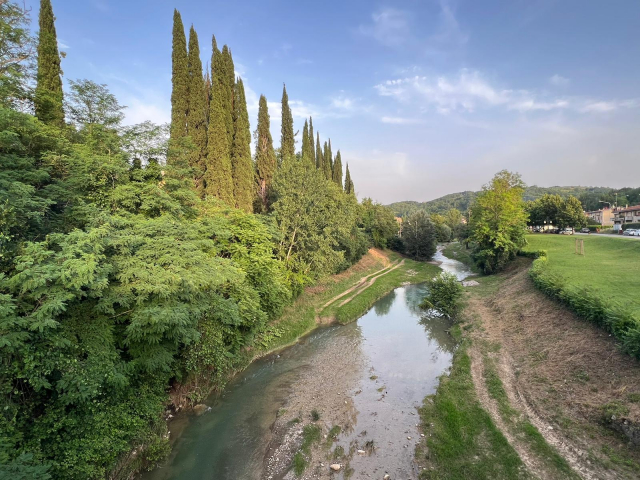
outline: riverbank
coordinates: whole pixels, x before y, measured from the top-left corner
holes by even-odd
[[[416,450],[416,461],[424,466],[420,478],[636,478],[640,463],[640,453],[638,449],[640,413],[640,362],[618,351],[614,339],[600,329],[578,318],[566,308],[537,290],[529,276],[530,260],[519,258],[502,274],[476,278],[480,285],[466,290],[464,315],[457,329],[463,343],[455,355],[450,375],[443,377],[436,395],[427,398],[420,412],[425,439]]]
[[[399,286],[414,283],[420,283],[436,274],[440,270],[436,265],[407,259],[394,252],[371,249],[359,262],[340,274],[327,277],[305,290],[292,305],[286,308],[281,317],[272,323],[266,333],[255,339],[252,346],[246,349],[235,370],[227,375],[223,382],[215,382],[200,378],[183,385],[176,385],[171,393],[172,403],[171,412],[183,410],[189,411],[192,405],[198,413],[208,410],[208,404],[215,401],[215,396],[209,397],[211,392],[222,391],[226,383],[258,359],[264,358],[298,342],[303,339],[318,327],[334,323],[346,324],[355,320],[367,312],[378,299]],[[184,427],[185,413],[180,413],[169,426],[172,445],[179,438]],[[318,391],[322,391],[324,386],[318,385]]]

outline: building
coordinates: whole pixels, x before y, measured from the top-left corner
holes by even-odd
[[[621,230],[623,225],[631,223],[640,223],[640,205],[638,205],[629,207],[619,208],[614,211],[614,230]]]
[[[614,210],[607,208],[598,210],[585,212],[585,214],[589,219],[591,224],[598,224],[604,226],[610,226],[614,225]]]

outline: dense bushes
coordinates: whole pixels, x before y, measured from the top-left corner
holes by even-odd
[[[443,272],[439,275],[434,277],[426,282],[429,291],[428,294],[419,306],[424,309],[434,309],[449,318],[455,318],[459,312],[461,307],[460,302],[463,292],[462,286],[454,274],[447,272]]]
[[[620,341],[622,350],[640,359],[640,319],[631,312],[628,307],[620,302],[602,298],[596,290],[592,288],[572,286],[560,275],[550,272],[548,268],[548,259],[544,251],[531,254],[538,257],[533,263],[529,274],[537,287],[550,296],[564,303],[579,316],[600,326],[612,334]]]

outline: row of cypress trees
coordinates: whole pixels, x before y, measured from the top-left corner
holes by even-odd
[[[251,134],[244,87],[241,77],[236,79],[231,51],[226,44],[220,51],[214,35],[212,39],[211,69],[204,74],[200,53],[198,36],[194,28],[190,28],[188,42],[180,13],[174,9],[173,26],[171,114],[169,162],[180,156],[180,152],[186,149],[188,161],[194,172],[194,186],[201,196],[215,196],[230,205],[248,212],[267,210],[269,205],[269,189],[278,165],[271,134],[267,101],[264,95],[260,96],[256,141],[255,158],[251,159]],[[44,123],[59,126],[64,126],[64,114],[61,64],[51,0],[40,0],[37,81],[35,93],[35,114]],[[333,158],[330,138],[322,148],[318,131],[314,142],[313,122],[311,118],[304,125],[300,158],[324,172],[325,177],[343,187],[346,193],[355,195],[354,185],[347,164],[344,185],[340,150]],[[285,85],[282,96],[281,161],[296,159],[293,117]]]
[[[255,158],[251,159],[251,135],[245,93],[242,79],[235,76],[231,51],[226,44],[220,51],[214,35],[212,43],[211,72],[203,73],[197,34],[192,25],[189,33],[188,48],[184,27],[180,13],[174,9],[173,28],[170,151],[178,152],[181,146],[189,150],[189,164],[194,170],[194,183],[201,196],[213,196],[231,205],[249,212],[256,210],[264,212],[269,209],[270,187],[279,164],[273,145],[267,101],[264,95],[260,96],[257,128],[255,134]],[[342,162],[340,152],[333,159],[330,139],[321,150],[318,133],[315,154],[314,148],[312,119],[309,127],[306,121],[303,133],[301,160],[314,164],[326,177],[343,187]],[[285,85],[282,96],[282,111],[280,163],[296,158],[293,118]],[[356,195],[347,165],[344,191]]]

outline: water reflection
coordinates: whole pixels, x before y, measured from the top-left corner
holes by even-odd
[[[396,294],[394,289],[394,291],[380,299],[374,304],[373,308],[377,316],[383,316],[388,314],[396,298]]]

